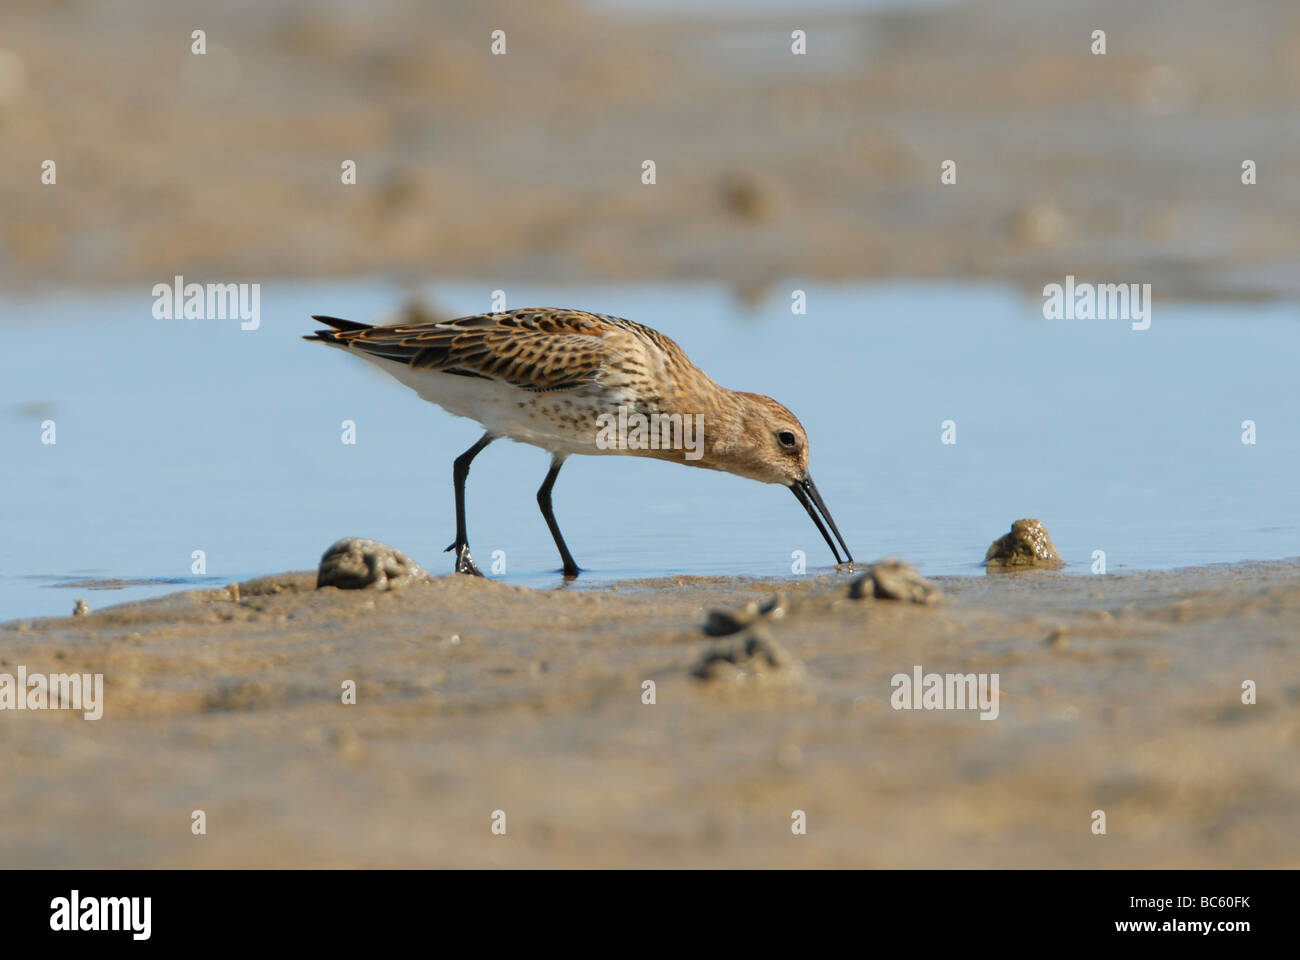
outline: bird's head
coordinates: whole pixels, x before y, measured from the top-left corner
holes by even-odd
[[[739,405],[738,430],[733,441],[721,451],[725,465],[717,465],[730,472],[766,483],[780,484],[790,489],[805,508],[835,555],[837,563],[843,562],[826,526],[833,532],[849,563],[852,557],[809,473],[810,450],[806,432],[795,415],[778,402],[760,394],[735,393]]]
[[[736,393],[740,403],[738,431],[726,452],[729,471],[760,481],[788,486],[807,474],[809,462],[809,446],[806,432],[796,416],[781,404],[764,395],[749,393]]]

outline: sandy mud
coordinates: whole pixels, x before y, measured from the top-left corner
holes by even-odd
[[[103,672],[104,718],[93,722],[67,711],[0,712],[0,764],[6,772],[0,854],[3,866],[343,867],[348,866],[800,866],[1293,867],[1300,864],[1300,651],[1300,562],[1093,577],[1038,571],[934,580],[937,602],[908,602],[849,585],[863,570],[779,581],[680,578],[541,592],[470,577],[440,577],[390,590],[315,589],[316,573],[289,574],[70,617],[0,624],[0,670]],[[922,672],[997,674],[996,719],[975,710],[894,709],[892,677]],[[191,834],[192,811],[205,811],[207,835]],[[794,811],[804,811],[807,834],[792,834]],[[494,811],[505,813],[505,836],[492,834]],[[1244,682],[1257,685],[1256,703],[1242,703]],[[355,682],[355,705],[342,703],[346,682]],[[1100,809],[1107,834],[1092,832]]]

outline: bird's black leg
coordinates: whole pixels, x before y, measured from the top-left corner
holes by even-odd
[[[454,461],[453,476],[454,481],[456,516],[456,540],[445,552],[455,551],[455,572],[478,576],[484,576],[475,564],[469,549],[467,540],[464,493],[466,481],[471,463],[475,456],[497,437],[486,432],[483,437]]]
[[[554,484],[565,458],[557,454],[553,459],[549,472],[537,493],[537,500],[562,559],[564,577],[569,578],[577,578],[579,570],[569,551],[560,531],[553,512],[551,495]]]

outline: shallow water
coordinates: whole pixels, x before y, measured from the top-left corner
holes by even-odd
[[[509,305],[574,306],[633,318],[664,330],[723,385],[770,394],[796,412],[811,435],[813,476],[859,561],[898,554],[931,574],[978,573],[985,548],[1018,517],[1042,518],[1073,573],[1091,573],[1094,551],[1103,549],[1110,572],[1300,555],[1300,432],[1297,428],[1300,315],[1296,304],[1156,304],[1150,330],[1132,331],[1127,320],[1044,321],[1041,300],[1001,288],[927,285],[841,286],[788,284],[750,308],[719,287],[510,288]],[[260,330],[242,331],[237,320],[155,320],[150,289],[0,301],[0,329],[9,339],[0,366],[0,482],[5,493],[0,540],[0,618],[68,614],[79,596],[95,607],[314,565],[331,542],[346,535],[373,537],[404,549],[436,573],[449,569],[453,523],[450,461],[479,437],[477,424],[448,415],[355,358],[301,340],[313,311],[375,322],[404,298],[387,283],[263,283]],[[571,458],[555,489],[556,516],[585,575],[579,585],[670,574],[789,576],[794,550],[805,551],[812,572],[832,562],[826,546],[789,491],[707,471],[633,458]],[[509,581],[536,586],[559,584],[558,559],[533,497],[549,458],[534,448],[498,441],[476,460],[468,488],[470,543],[485,572],[500,549]],[[437,307],[455,315],[486,310],[492,286],[457,283],[429,288]],[[808,315],[790,314],[789,286],[808,290]],[[1257,444],[1242,444],[1242,420],[1256,422]],[[956,444],[941,444],[941,422],[956,422]],[[356,445],[341,443],[343,420],[356,423]],[[151,580],[99,590],[91,580]],[[56,444],[41,443],[45,420],[55,421]],[[206,574],[193,573],[195,550],[205,552]]]

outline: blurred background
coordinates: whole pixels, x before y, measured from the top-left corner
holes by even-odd
[[[1153,282],[1164,295],[1256,297],[1297,291],[1300,199],[1300,6],[1290,0],[956,0],[952,2],[669,0],[439,0],[228,0],[219,4],[171,0],[5,0],[0,48],[0,277],[8,290],[35,285],[112,284],[202,273],[222,280],[379,274],[396,279],[454,275],[518,281],[709,279],[752,293],[772,275],[826,278],[995,278],[1040,288],[1043,273]],[[40,186],[41,161],[58,159],[58,190]],[[940,163],[957,161],[957,187],[940,186]],[[791,30],[806,30],[808,55],[791,55]],[[1242,160],[1257,161],[1258,186],[1241,185]],[[356,186],[339,183],[343,160],[357,162]],[[490,33],[505,30],[507,55],[492,56]],[[192,30],[206,31],[207,54],[191,55]],[[641,185],[641,163],[657,162],[657,185]],[[1107,54],[1092,55],[1092,31],[1106,30]]]

